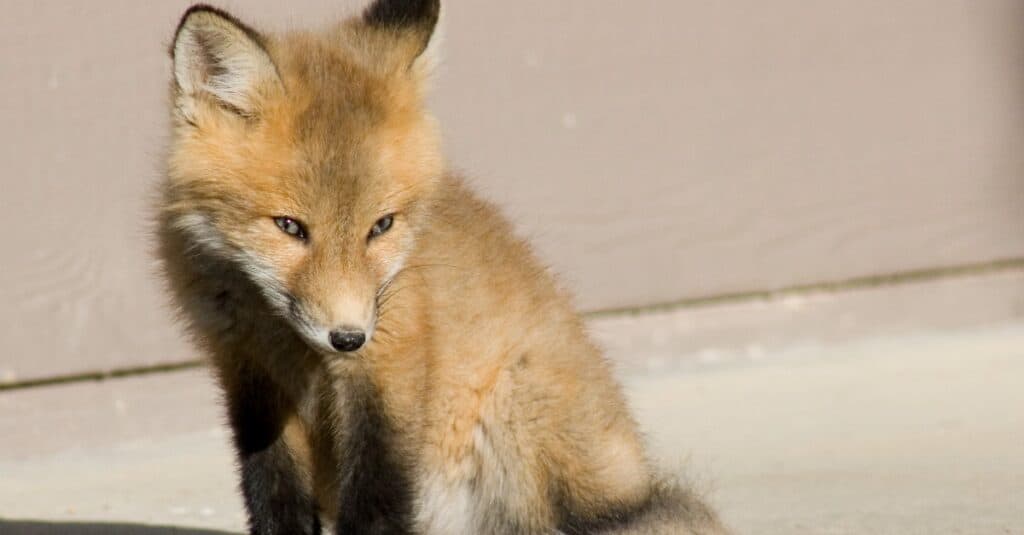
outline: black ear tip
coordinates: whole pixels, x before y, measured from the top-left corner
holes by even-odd
[[[368,7],[364,14],[364,19],[369,26],[400,28],[414,26],[427,27],[431,29],[436,25],[440,15],[440,0],[377,0]]]

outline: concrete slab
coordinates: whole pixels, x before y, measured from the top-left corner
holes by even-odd
[[[883,534],[1024,533],[1024,322],[1000,326],[793,345],[739,358],[692,358],[689,365],[623,372],[629,395],[656,454],[667,466],[682,470],[703,489],[738,533],[779,534]],[[210,383],[200,371],[0,393],[0,520],[0,533],[118,533],[146,535],[199,532],[149,528],[145,525],[169,525],[237,532],[244,526],[230,453]]]
[[[854,341],[837,345],[795,347],[766,355],[758,361],[717,362],[685,373],[644,374],[626,378],[634,406],[660,457],[670,465],[681,465],[712,486],[712,496],[723,516],[741,533],[774,534],[1024,534],[1024,325]]]
[[[0,494],[0,519],[31,519],[64,522],[96,521],[170,525],[237,530],[244,524],[240,499],[236,496],[232,454],[217,404],[217,393],[204,370],[155,376],[33,389],[0,394]],[[0,533],[7,534],[16,528],[30,534],[43,527],[23,524],[6,525],[0,520]],[[62,526],[60,533],[77,533],[86,526]],[[116,526],[104,525],[110,531]]]

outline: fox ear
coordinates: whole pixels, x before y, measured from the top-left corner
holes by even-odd
[[[280,82],[275,65],[263,45],[262,36],[227,13],[207,5],[196,5],[186,11],[177,29],[171,50],[176,88],[175,94],[178,108],[188,120],[194,120],[197,100],[205,96],[211,97],[222,107],[237,114],[248,117],[258,113],[258,95]]]
[[[422,66],[429,69],[436,60],[436,50],[439,39],[435,34],[441,14],[440,0],[376,0],[364,11],[363,22],[371,28],[391,32],[407,46],[400,47],[405,50],[407,67],[417,67]]]

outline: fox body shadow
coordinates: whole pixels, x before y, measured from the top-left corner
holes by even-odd
[[[36,521],[12,521],[0,519],[0,534],[5,535],[236,535],[228,532],[191,528],[151,526],[135,524],[99,523],[68,523]]]

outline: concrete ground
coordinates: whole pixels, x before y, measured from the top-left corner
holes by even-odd
[[[659,460],[700,486],[738,534],[1024,534],[1024,322],[991,326],[869,337],[729,352],[704,352],[676,361],[655,360],[622,371],[629,396]],[[0,393],[0,534],[42,533],[159,535],[179,533],[241,532],[244,523],[229,450],[211,384],[201,370]]]

